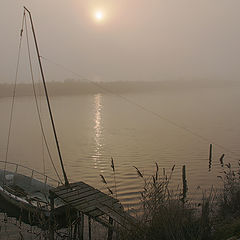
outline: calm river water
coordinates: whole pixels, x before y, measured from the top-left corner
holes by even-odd
[[[125,99],[109,94],[51,97],[52,106],[63,157],[67,173],[71,181],[83,181],[102,190],[106,189],[100,178],[100,173],[105,177],[110,187],[114,189],[114,178],[111,166],[111,157],[113,157],[116,171],[116,185],[118,196],[125,207],[136,207],[140,197],[139,191],[143,188],[143,181],[138,177],[134,166],[138,167],[147,177],[155,172],[155,161],[159,164],[160,169],[165,168],[168,173],[173,165],[176,165],[172,181],[172,188],[181,187],[181,167],[186,164],[189,193],[201,196],[202,190],[209,188],[212,184],[217,186],[221,183],[217,176],[221,170],[219,158],[223,152],[226,156],[226,161],[235,164],[240,157],[240,85],[222,87],[176,88],[171,88],[165,91],[142,93],[135,93],[124,95]],[[41,171],[45,170],[49,175],[55,177],[52,167],[45,148],[42,143],[42,138],[35,106],[32,97],[22,97],[16,99],[9,149],[8,161],[20,163]],[[1,133],[0,140],[1,160],[5,157],[11,98],[1,98],[0,103],[1,122],[0,129]],[[42,100],[40,108],[50,148],[56,165],[60,170],[45,104]],[[213,155],[212,170],[209,171],[208,151],[210,143],[213,143]]]

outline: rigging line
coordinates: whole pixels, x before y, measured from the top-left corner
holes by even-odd
[[[41,75],[39,71],[38,74],[39,72],[38,83],[36,84],[37,88],[37,92],[36,90],[38,97],[39,95],[39,108],[40,116],[42,116],[42,97],[44,94],[42,91],[41,85],[39,84],[41,81]],[[43,173],[46,175],[45,157],[45,153],[44,149],[45,143],[43,135],[41,135],[41,139],[42,155],[43,169]]]
[[[8,160],[8,156],[10,140],[11,130],[12,126],[13,114],[14,104],[15,102],[16,90],[18,75],[20,60],[21,50],[22,42],[22,38],[23,28],[25,16],[25,11],[23,12],[22,25],[21,23],[20,37],[18,49],[17,63],[16,68],[14,84],[13,91],[13,95],[12,99],[10,115],[9,124],[8,132],[7,143],[5,158],[4,173],[5,176],[6,165]]]
[[[84,78],[87,81],[101,89],[108,93],[109,93],[122,99],[130,104],[135,106],[139,108],[148,113],[150,113],[160,119],[163,120],[169,124],[183,130],[200,139],[205,142],[214,144],[214,145],[227,152],[230,153],[236,157],[239,158],[236,153],[235,153],[229,149],[218,143],[208,138],[203,136],[196,132],[186,127],[171,120],[156,112],[151,110],[144,106],[120,94],[114,92],[105,87],[101,86],[97,83],[90,80],[86,78]],[[79,77],[83,78],[84,77],[83,76],[66,67],[61,64],[57,63],[52,60],[49,60],[48,58],[41,56],[42,59],[49,62]],[[228,157],[234,160],[237,160],[230,157]]]
[[[30,20],[35,46],[38,59],[39,66],[42,78],[42,80],[44,88],[47,104],[51,122],[56,145],[59,158],[65,182],[66,187],[68,184],[69,186],[69,183],[65,170],[62,157],[60,148],[57,135],[57,131],[56,130],[52,112],[49,98],[44,74],[42,64],[39,50],[36,36],[33,22],[32,18],[31,13],[25,6],[24,8],[28,13]]]
[[[40,116],[42,116],[42,95],[45,95],[42,92],[41,87],[39,83],[40,81],[41,83],[41,78],[40,73],[39,71],[39,75],[36,85],[36,89],[37,87],[36,91],[39,101],[38,100],[39,104],[39,108]],[[43,170],[44,175],[46,175],[45,160],[45,153],[44,148],[45,144],[44,139],[41,133],[41,142],[42,154]]]
[[[44,139],[42,135],[41,134],[41,139],[42,153],[43,169],[44,174],[46,174],[45,158],[44,143]],[[40,102],[39,106],[40,112],[40,116],[42,112],[42,96],[43,94],[41,90],[41,87],[38,83],[37,87],[38,85],[38,95],[40,99],[39,102]],[[41,78],[39,75],[39,79],[38,82],[40,82]]]
[[[33,72],[31,56],[29,43],[28,30],[27,25],[26,18],[24,19],[26,34],[27,46],[28,52],[28,56],[30,69],[32,84],[35,101],[36,106],[39,120],[40,126],[42,133],[43,138],[47,149],[48,154],[55,172],[57,176],[61,183],[62,183],[61,179],[54,164],[48,145],[46,138],[40,113],[39,106],[36,94],[35,82],[34,81]]]

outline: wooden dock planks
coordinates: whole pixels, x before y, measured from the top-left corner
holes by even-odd
[[[125,212],[124,211],[122,206],[118,200],[102,192],[83,182],[75,182],[77,183],[72,183],[67,186],[61,186],[56,188],[51,191],[55,196],[63,200],[66,204],[71,206],[77,210],[96,220],[101,216],[106,215],[115,221],[119,224],[127,228],[134,222],[134,218]]]

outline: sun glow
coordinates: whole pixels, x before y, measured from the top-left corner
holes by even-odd
[[[99,22],[103,21],[104,17],[104,12],[101,10],[96,10],[94,14],[94,16],[95,20]]]

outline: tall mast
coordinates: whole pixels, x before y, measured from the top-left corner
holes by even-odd
[[[38,46],[35,32],[32,18],[31,13],[25,6],[24,8],[28,13],[30,18],[31,26],[35,44],[37,54],[40,70],[44,88],[45,93],[48,107],[49,112],[52,126],[56,144],[59,157],[62,170],[65,182],[65,185],[69,185],[69,182],[65,171],[62,157],[59,144],[56,130],[52,112],[50,102],[49,100],[47,88],[45,79],[40,55]]]

